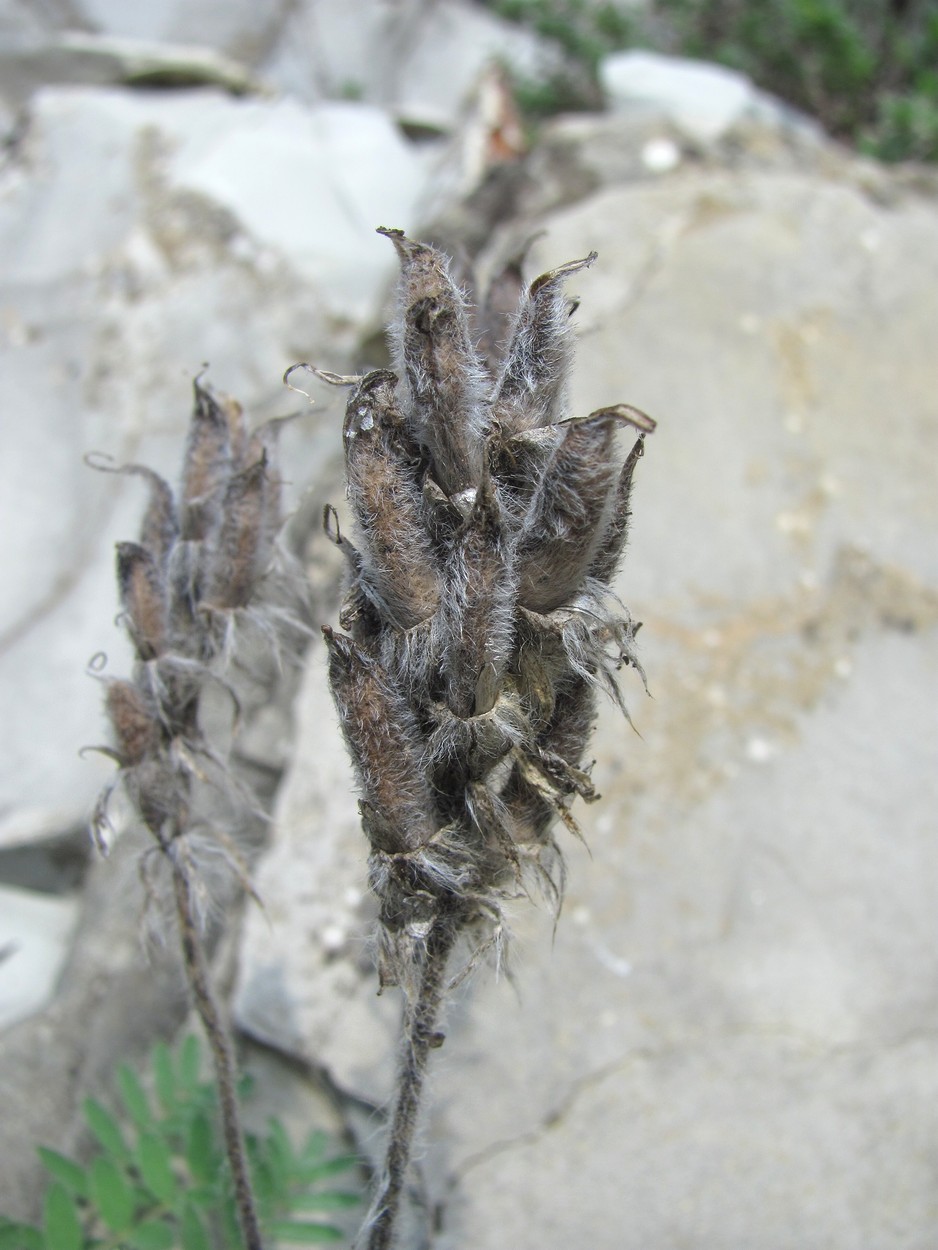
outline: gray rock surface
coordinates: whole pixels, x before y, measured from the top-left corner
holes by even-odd
[[[609,104],[615,110],[655,111],[669,117],[690,137],[706,141],[717,139],[755,107],[756,92],[750,80],[743,74],[709,63],[661,55],[641,50],[629,50],[608,55],[600,64],[600,81]]]
[[[51,999],[67,954],[79,907],[77,899],[45,897],[32,891],[15,889],[0,886],[0,1030],[40,1010]]]
[[[343,0],[303,0],[293,7],[280,38],[257,71],[268,81],[302,99],[357,98],[386,109],[390,115],[411,126],[446,131],[456,128],[469,94],[493,58],[532,75],[545,53],[533,35],[477,6],[446,0],[428,4],[421,0],[389,5],[381,0],[363,0],[351,6]]]
[[[625,684],[637,735],[609,708],[600,716],[594,776],[605,800],[581,813],[590,852],[569,847],[569,889],[554,941],[548,909],[516,908],[513,986],[479,973],[453,1006],[436,1066],[422,1158],[432,1197],[445,1203],[439,1247],[734,1247],[931,1247],[938,1233],[930,1171],[938,1154],[938,982],[933,928],[938,902],[935,772],[938,587],[933,466],[938,423],[932,380],[938,303],[938,207],[881,175],[869,195],[866,166],[835,157],[836,178],[784,168],[725,171],[713,163],[606,187],[546,216],[513,223],[491,241],[496,253],[543,227],[528,263],[531,274],[596,247],[601,260],[575,281],[580,338],[571,394],[575,413],[626,398],[660,419],[640,469],[621,595],[638,619],[652,699],[635,677]],[[298,710],[297,756],[280,803],[277,841],[258,874],[269,917],[248,920],[237,1003],[242,1026],[268,1041],[323,1063],[343,1087],[379,1102],[390,1090],[387,1040],[394,1016],[363,969],[363,854],[348,777],[321,677],[310,668]]]

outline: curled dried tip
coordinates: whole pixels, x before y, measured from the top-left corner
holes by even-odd
[[[572,418],[560,424],[570,424],[604,418],[611,418],[622,424],[631,426],[646,434],[654,433],[657,426],[657,421],[642,410],[630,404],[622,403],[598,409],[592,412],[585,418]]]
[[[126,472],[126,467],[117,465],[113,457],[106,453],[91,451],[83,455],[83,462],[90,468],[96,471],[118,474]]]
[[[322,519],[323,530],[329,540],[337,547],[341,549],[348,543],[341,531],[338,513],[334,505],[328,503],[323,506]]]
[[[548,285],[591,266],[598,257],[597,251],[591,251],[586,257],[563,264],[542,274],[533,281],[529,289],[529,296],[533,298],[542,288]]]
[[[289,380],[291,374],[298,370],[304,370],[330,385],[339,386],[354,386],[362,380],[362,375],[342,375],[326,370],[321,369],[307,362],[299,362],[292,365],[284,372],[282,381],[290,389],[304,396],[314,402],[308,393],[292,385]]]

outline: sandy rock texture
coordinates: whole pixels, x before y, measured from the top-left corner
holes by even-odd
[[[609,707],[599,718],[593,775],[604,801],[580,813],[590,851],[569,845],[569,887],[557,931],[545,906],[515,908],[514,985],[480,973],[454,1004],[436,1067],[422,1159],[431,1197],[442,1204],[436,1247],[724,1247],[931,1246],[938,1232],[931,1172],[938,1152],[935,940],[938,873],[933,759],[938,745],[936,620],[934,327],[938,321],[937,204],[835,151],[815,153],[812,171],[782,159],[729,169],[724,159],[684,160],[659,177],[642,165],[638,146],[632,176],[493,230],[489,257],[542,229],[525,266],[530,276],[595,247],[601,259],[570,286],[582,300],[570,407],[576,414],[624,398],[660,419],[638,472],[631,542],[619,591],[637,618],[651,698],[634,675],[625,684],[636,733]],[[362,844],[340,746],[323,728],[329,701],[314,659],[299,701],[297,759],[281,797],[277,842],[258,875],[273,921],[249,920],[236,1010],[247,1031],[326,1066],[339,1085],[379,1104],[389,1091],[387,1044],[395,1014],[365,970]],[[622,120],[578,124],[587,150],[613,144]]]

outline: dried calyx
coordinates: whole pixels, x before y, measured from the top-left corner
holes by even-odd
[[[278,628],[290,617],[281,585],[274,588],[271,576],[281,524],[280,481],[272,463],[281,418],[249,434],[242,409],[233,399],[217,395],[197,378],[178,497],[164,479],[146,466],[133,464],[115,468],[96,460],[89,462],[99,469],[143,477],[150,492],[138,540],[117,544],[117,577],[123,618],[136,654],[131,679],[107,679],[106,707],[115,735],[119,776],[149,831],[163,844],[193,830],[192,788],[210,772],[217,782],[228,783],[227,773],[202,735],[198,708],[205,685],[226,682],[222,673],[235,652],[238,625],[249,621],[276,645]],[[95,812],[94,834],[103,849],[107,825],[106,794]]]
[[[654,421],[625,404],[570,419],[565,412],[566,378],[572,354],[571,306],[564,280],[593,262],[595,254],[545,273],[523,295],[500,368],[491,373],[474,349],[467,304],[440,252],[385,229],[402,263],[398,310],[390,331],[395,368],[348,379],[320,373],[327,380],[351,386],[343,434],[354,543],[340,534],[331,509],[327,509],[327,529],[349,558],[348,588],[340,618],[344,634],[325,627],[333,694],[359,778],[363,824],[371,845],[371,882],[381,903],[381,985],[400,984],[411,994],[419,983],[428,948],[443,934],[473,934],[477,950],[501,935],[501,899],[517,890],[529,865],[558,902],[563,867],[550,829],[558,816],[575,829],[570,807],[573,797],[596,798],[584,760],[598,688],[618,699],[617,670],[637,663],[632,643],[637,627],[608,589],[626,544],[632,475]],[[640,430],[631,451],[620,453],[617,435],[627,425]]]

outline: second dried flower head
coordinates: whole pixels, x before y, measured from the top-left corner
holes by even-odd
[[[402,263],[398,307],[390,332],[395,369],[374,371],[352,382],[342,434],[355,542],[341,536],[330,508],[326,525],[349,559],[350,577],[340,619],[344,634],[325,627],[333,694],[359,779],[363,825],[370,843],[370,879],[381,905],[380,981],[412,991],[429,946],[448,948],[459,933],[475,934],[479,946],[500,936],[501,901],[531,866],[559,899],[561,859],[550,830],[558,816],[575,829],[569,808],[574,797],[596,798],[584,760],[599,688],[620,701],[616,674],[623,664],[637,665],[633,644],[636,627],[609,589],[626,543],[632,475],[653,422],[628,404],[575,417],[566,414],[566,381],[572,354],[571,304],[564,279],[593,262],[595,253],[537,278],[522,298],[502,362],[491,372],[474,349],[468,308],[441,252],[385,229]],[[623,425],[642,431],[628,453],[618,450]]]

